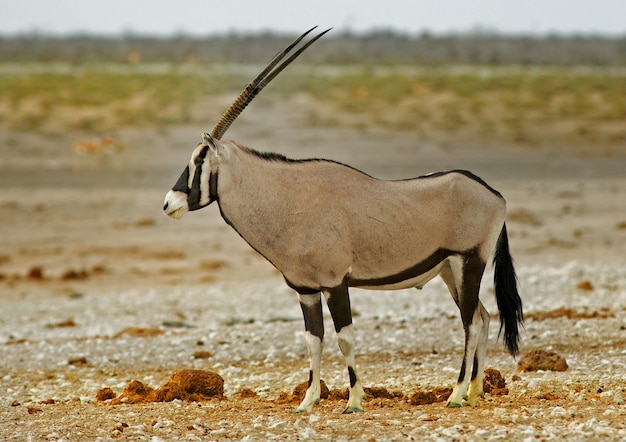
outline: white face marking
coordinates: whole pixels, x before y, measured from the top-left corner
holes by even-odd
[[[175,219],[180,219],[184,213],[188,212],[187,195],[184,193],[179,191],[169,190],[165,197],[164,204],[164,209],[166,214],[171,217]]]
[[[201,173],[200,186],[200,200],[199,202],[201,206],[205,206],[209,204],[210,200],[209,183],[210,179],[210,161],[207,155],[202,165]]]

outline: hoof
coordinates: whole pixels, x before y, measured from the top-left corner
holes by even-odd
[[[294,414],[298,414],[309,413],[311,412],[303,408],[297,408],[296,410],[295,408]]]
[[[350,414],[360,412],[364,412],[364,409],[359,407],[348,407],[341,413],[344,414]]]
[[[446,405],[447,408],[461,408],[462,406],[462,404],[457,402],[447,402]]]

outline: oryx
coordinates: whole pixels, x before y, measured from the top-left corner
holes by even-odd
[[[459,309],[465,333],[465,351],[457,383],[447,402],[448,408],[474,404],[483,393],[483,375],[490,316],[479,299],[480,282],[487,262],[493,255],[495,292],[506,347],[513,356],[518,353],[518,327],[523,321],[522,301],[519,295],[505,225],[505,201],[502,195],[472,173],[461,170],[434,173],[416,178],[392,181],[377,179],[346,165],[324,159],[292,160],[278,154],[257,152],[231,141],[221,140],[222,135],[247,104],[270,80],[323,33],[316,36],[280,65],[275,66],[308,34],[309,30],[285,49],[254,79],[225,113],[210,134],[202,134],[202,141],[193,151],[190,162],[174,186],[166,195],[163,210],[177,220],[186,212],[198,210],[216,201],[224,219],[243,239],[281,272],[287,284],[297,292],[304,318],[306,341],[310,358],[309,387],[297,411],[310,412],[320,398],[320,362],[324,333],[321,295],[325,298],[333,320],[340,348],[345,358],[350,381],[349,400],[345,412],[361,411],[364,393],[355,363],[352,318],[348,288],[385,289],[421,288],[438,274],[443,279]]]

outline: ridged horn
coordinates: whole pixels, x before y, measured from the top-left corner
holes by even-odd
[[[285,68],[312,44],[333,28],[330,28],[320,33],[311,39],[279,65],[278,65],[289,52],[311,32],[318,27],[315,26],[304,33],[290,44],[273,58],[260,74],[251,81],[223,114],[211,131],[211,136],[216,139],[220,139],[231,125],[246,107],[263,88]]]

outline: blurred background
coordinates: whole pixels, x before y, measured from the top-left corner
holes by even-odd
[[[356,2],[317,1],[304,4],[280,0],[257,6],[249,2],[157,1],[146,7],[124,1],[94,2],[71,1],[51,2],[33,1],[3,2],[0,20],[0,128],[19,131],[107,133],[129,126],[157,127],[212,121],[222,108],[220,101],[207,99],[240,90],[254,72],[292,38],[313,25],[335,28],[293,66],[292,73],[276,82],[274,96],[305,94],[315,101],[307,116],[309,124],[384,128],[452,142],[510,143],[612,152],[626,146],[626,45],[625,4],[619,0],[534,2],[479,0]],[[215,110],[200,105],[218,102]]]

